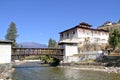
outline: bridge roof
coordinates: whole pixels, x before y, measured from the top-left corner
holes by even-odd
[[[12,48],[15,49],[45,49],[56,50],[58,49],[59,50],[63,48]]]
[[[0,43],[12,43],[12,41],[6,40],[0,40]]]

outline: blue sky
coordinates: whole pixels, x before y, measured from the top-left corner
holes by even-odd
[[[95,28],[98,26],[102,25],[105,21],[109,21],[116,22],[120,19],[120,0],[0,0],[0,39],[4,39],[4,37],[6,33],[10,23],[11,22],[13,21],[16,25],[18,32],[19,36],[17,39],[17,41],[18,43],[23,42],[36,42],[44,44],[48,44],[48,41],[50,37],[56,40],[57,41],[59,41],[59,32],[60,32],[73,27],[81,22],[86,22],[90,24]]]

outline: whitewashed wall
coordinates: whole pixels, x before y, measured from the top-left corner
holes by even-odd
[[[78,54],[78,49],[77,44],[71,44],[73,43],[69,44],[64,44],[64,47],[62,44],[63,47],[61,48],[64,48],[64,55],[65,53],[64,58],[64,62],[69,62],[69,57],[75,55],[73,54]],[[72,59],[73,61],[75,60],[73,59]],[[71,61],[71,60],[70,59],[70,61]]]
[[[101,43],[100,44],[104,43],[108,43],[108,41],[109,33],[107,32],[101,31],[97,31],[97,29],[95,30],[90,29],[90,30],[83,29],[79,28],[81,29],[74,29],[70,31],[65,32],[61,34],[60,35],[60,42],[73,43],[77,43],[84,42],[86,37],[87,39],[89,37],[91,43],[96,43],[97,40],[97,43]]]
[[[11,44],[6,44],[8,43],[4,44],[3,43],[1,44],[0,42],[0,64],[3,63],[10,63],[11,61]]]
[[[65,45],[65,50],[66,56],[72,56],[74,54],[78,54],[78,50],[76,45]]]

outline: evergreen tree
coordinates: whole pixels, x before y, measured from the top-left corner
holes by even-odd
[[[51,48],[55,48],[57,46],[57,42],[51,38],[50,38],[48,43],[48,47]]]
[[[110,45],[113,49],[114,51],[116,47],[119,47],[120,41],[120,30],[118,29],[116,29],[112,31],[109,35],[109,40],[108,41]]]
[[[12,47],[17,47],[16,40],[17,36],[18,37],[16,25],[14,22],[11,22],[9,27],[7,31],[7,35],[6,33],[5,38],[7,40],[13,41],[13,43]]]

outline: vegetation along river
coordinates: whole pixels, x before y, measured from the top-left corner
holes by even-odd
[[[34,63],[30,62],[32,63],[28,62],[30,63],[26,63],[19,65],[15,66],[15,70],[12,74],[11,76],[12,80],[120,80],[120,74],[112,73],[101,72],[95,71],[79,70],[68,68],[59,67],[55,67],[43,66],[35,62]]]

